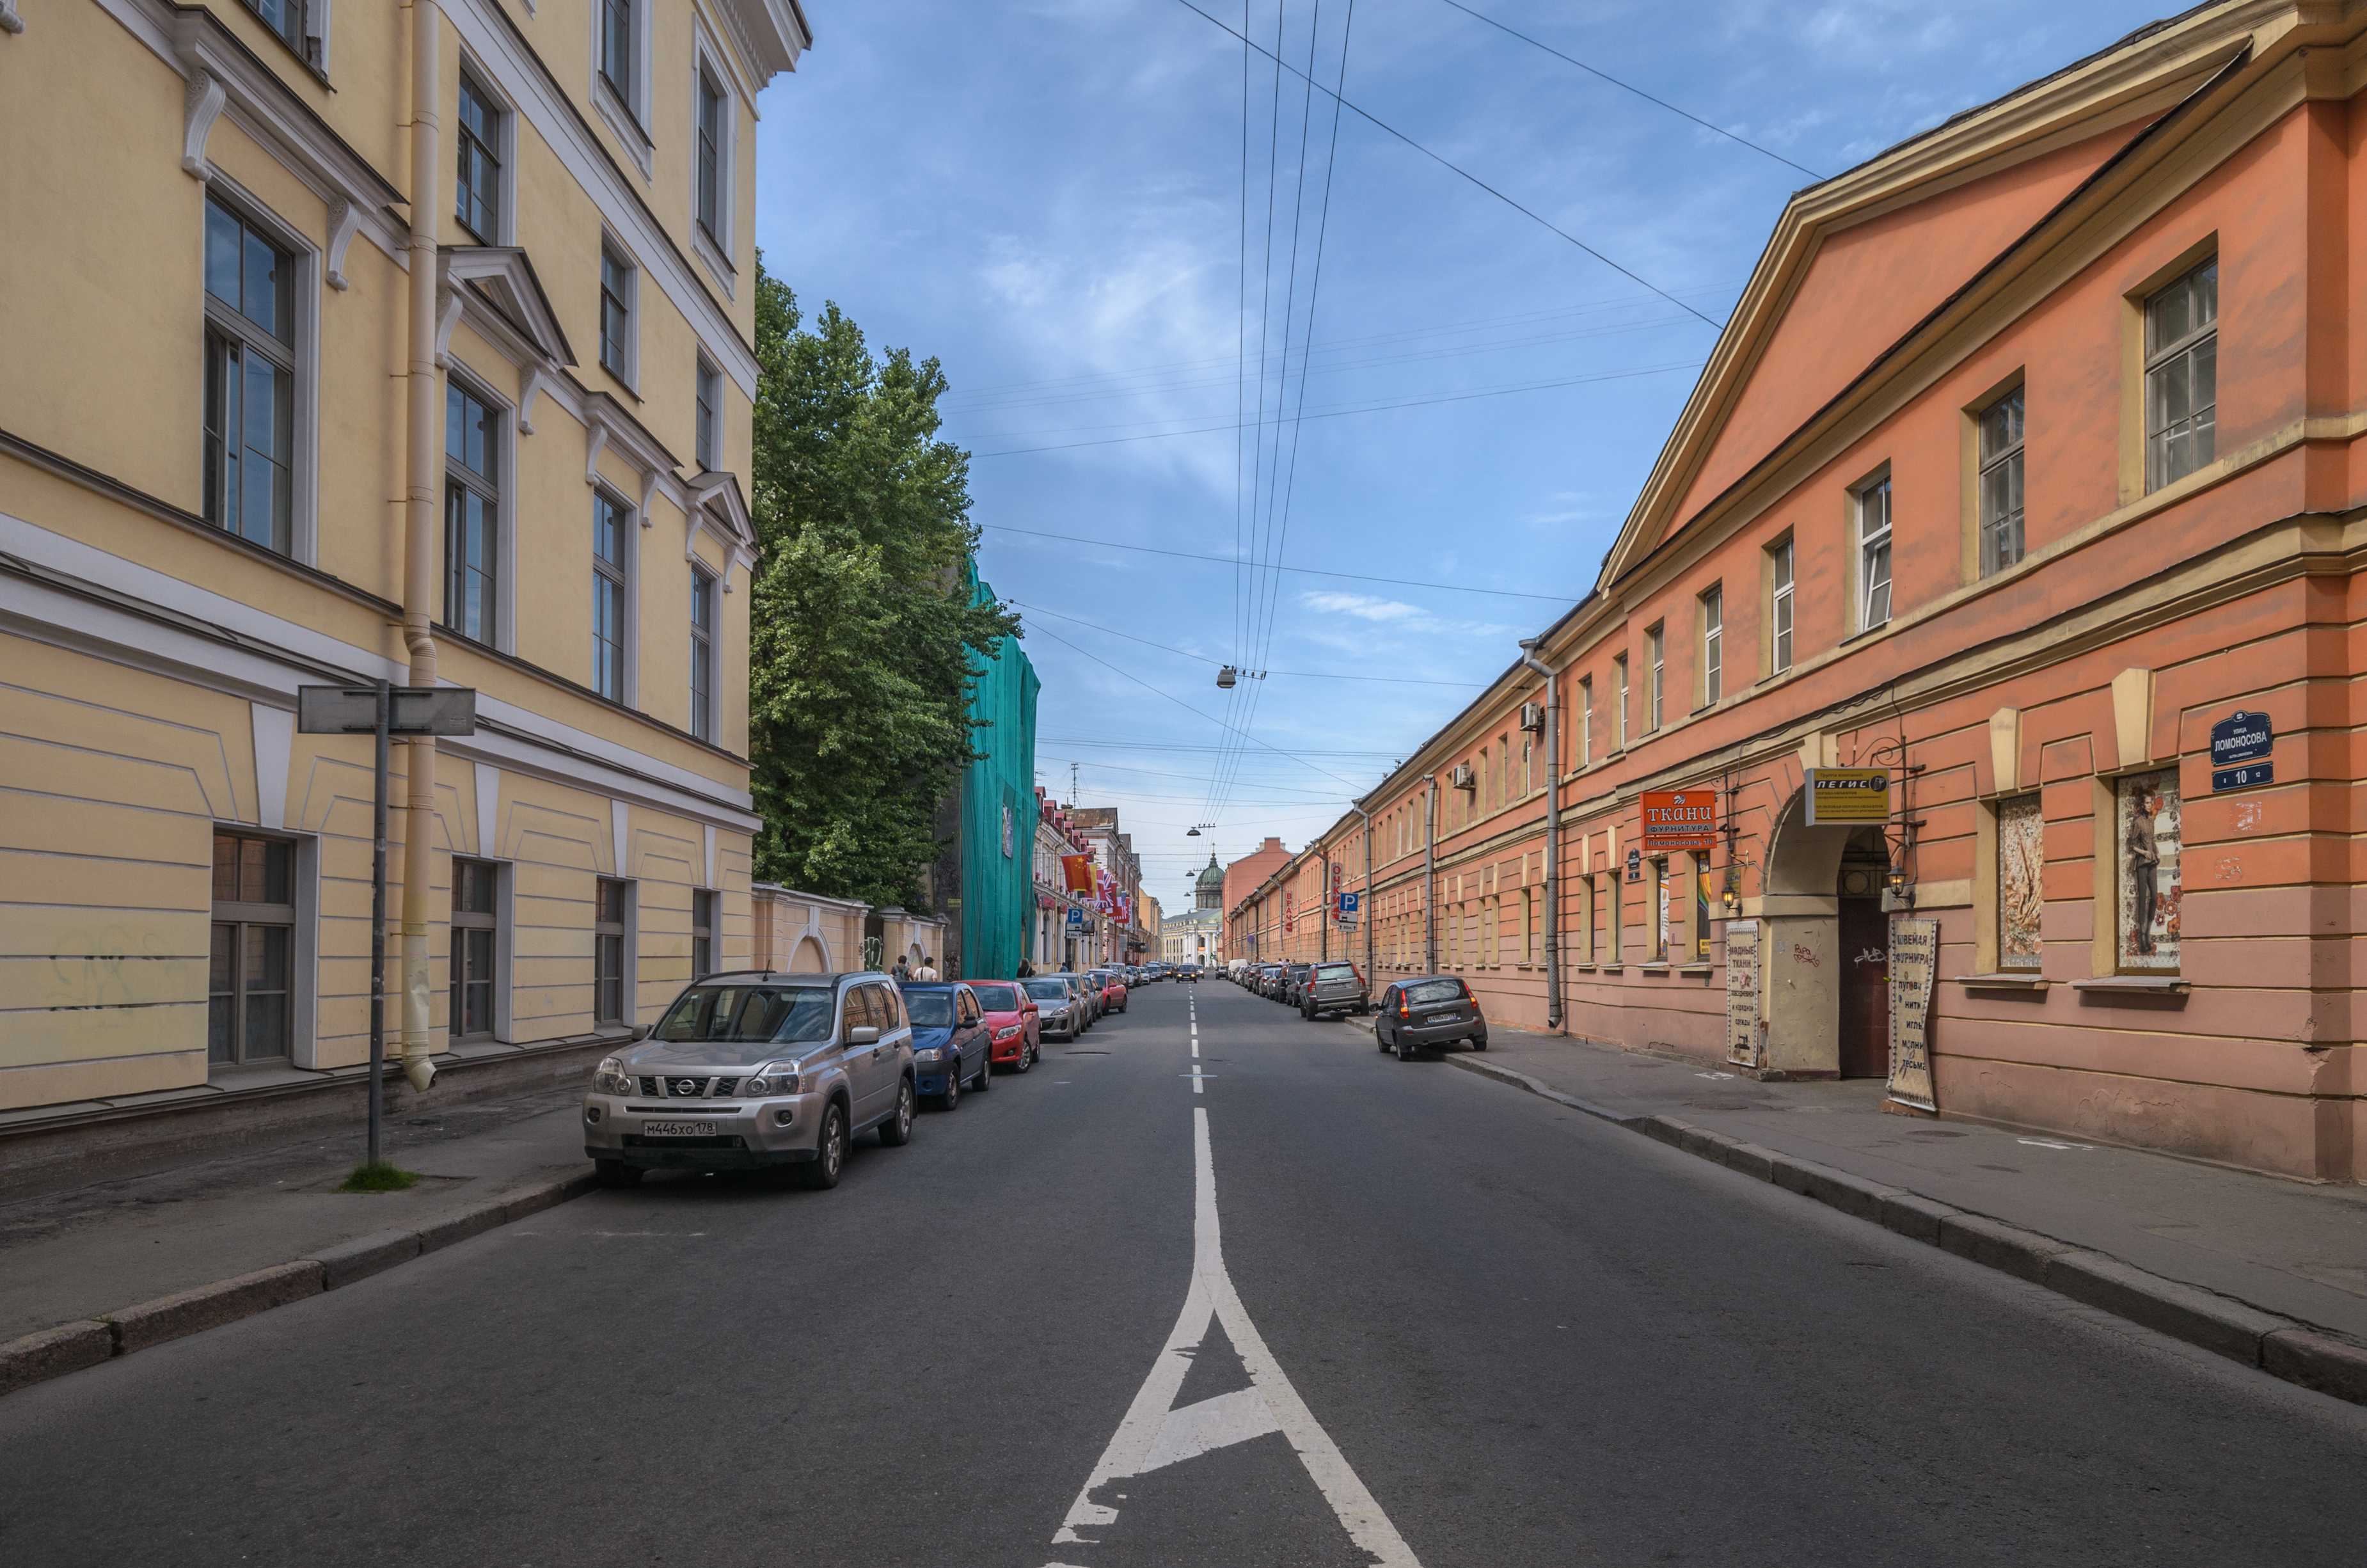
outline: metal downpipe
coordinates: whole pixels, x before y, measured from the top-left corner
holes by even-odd
[[[1560,1030],[1564,1022],[1558,938],[1559,882],[1558,817],[1559,764],[1557,674],[1534,655],[1536,640],[1524,640],[1519,644],[1524,665],[1546,677],[1546,745],[1548,752],[1546,830],[1546,897],[1544,932],[1547,989],[1548,1027]]]
[[[415,687],[436,685],[436,644],[432,631],[439,391],[435,352],[440,199],[440,8],[436,0],[412,0],[413,25],[406,484],[402,634],[409,659],[408,684]],[[408,739],[401,946],[402,983],[401,1049],[403,1074],[416,1091],[432,1085],[430,946],[436,743],[425,736]]]
[[[1426,973],[1437,973],[1436,951],[1437,948],[1433,900],[1435,859],[1435,807],[1437,796],[1434,774],[1423,774],[1421,778],[1428,787],[1425,802],[1425,852],[1424,903],[1425,932],[1424,953]]]

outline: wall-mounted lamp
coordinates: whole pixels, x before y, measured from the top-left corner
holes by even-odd
[[[1908,873],[1902,863],[1893,863],[1886,874],[1886,888],[1894,899],[1909,908],[1913,906],[1914,895]]]
[[[1730,919],[1738,917],[1741,900],[1739,871],[1734,868],[1728,868],[1720,895],[1727,918]]]

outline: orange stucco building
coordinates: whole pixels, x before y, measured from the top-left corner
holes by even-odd
[[[2358,1061],[2361,614],[2367,604],[2367,17],[2343,7],[2259,3],[2200,6],[1904,143],[1792,199],[1591,593],[1370,797],[1371,879],[1353,813],[1243,899],[1233,923],[1256,927],[1301,867],[1333,860],[1363,897],[1383,972],[1461,971],[1498,1019],[1795,1077],[1893,1073],[1891,990],[1928,992],[1929,1081],[1897,1090],[1939,1110],[2328,1180],[2367,1175]],[[1643,840],[1645,793],[1666,790],[1716,806],[1706,848],[1664,850]],[[1808,774],[1882,781],[1874,821],[1809,824]],[[1290,956],[1341,937],[1299,921]]]

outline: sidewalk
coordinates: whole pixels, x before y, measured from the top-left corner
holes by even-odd
[[[2237,1324],[2265,1312],[2355,1346],[2367,1346],[2367,1187],[2306,1184],[2059,1136],[1883,1112],[1881,1084],[1868,1081],[1766,1085],[1708,1064],[1678,1062],[1575,1040],[1495,1027],[1489,1052],[1449,1052],[1450,1064],[1554,1096],[1654,1137],[1794,1188],[1943,1245],[2090,1300],[2113,1292],[2077,1274],[2130,1276],[2115,1285],[2169,1298],[2186,1287],[2221,1300]],[[1964,1242],[1939,1235],[1943,1210],[2003,1224],[1958,1224]],[[1768,1171],[1761,1155],[1730,1156],[1734,1146],[1768,1153],[1794,1169]],[[1879,1212],[1883,1191],[1922,1200],[1889,1207],[1913,1213]],[[2354,1354],[2360,1393],[2367,1397],[2367,1357]],[[2251,1325],[2257,1339],[2285,1325],[2267,1321]],[[1997,1233],[1998,1245],[1979,1245],[1975,1230]],[[2145,1322],[2147,1312],[2094,1301]],[[2159,1290],[2130,1271],[2169,1283]],[[1369,1033],[1371,1018],[1348,1020]],[[2127,1267],[2108,1269],[2092,1254]]]
[[[361,1157],[359,1128],[328,1138],[314,1132],[236,1154],[0,1202],[0,1350],[25,1336],[98,1319],[120,1324],[132,1308],[298,1263],[324,1261],[300,1295],[331,1288],[572,1195],[589,1183],[578,1122],[581,1090],[546,1089],[389,1120],[384,1131],[387,1158],[424,1178],[409,1190],[365,1195],[334,1190]],[[228,1320],[220,1307],[208,1312],[183,1301],[180,1313],[196,1328]],[[288,1285],[276,1283],[249,1310],[289,1298]],[[115,1354],[129,1347],[119,1326]],[[0,1392],[12,1381],[0,1367]]]

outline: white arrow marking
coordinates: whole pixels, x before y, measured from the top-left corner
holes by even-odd
[[[1054,1539],[1054,1544],[1095,1544],[1078,1530],[1114,1524],[1118,1510],[1091,1501],[1101,1486],[1274,1431],[1283,1432],[1353,1543],[1371,1554],[1377,1568],[1421,1568],[1418,1560],[1299,1396],[1247,1315],[1223,1264],[1206,1110],[1195,1108],[1195,1239],[1193,1276],[1182,1312],[1148,1376]],[[1172,1404],[1211,1322],[1220,1323],[1251,1379],[1252,1387],[1175,1410]]]

